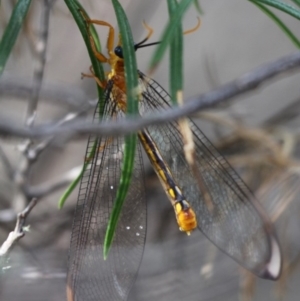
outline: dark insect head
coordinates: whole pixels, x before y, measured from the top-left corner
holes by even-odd
[[[138,43],[134,45],[134,49],[135,51],[140,48],[149,46],[156,45],[160,43],[160,41],[146,44],[143,44],[149,39],[147,38]],[[122,46],[119,45],[115,47],[114,51],[115,55],[122,59],[124,58],[123,55],[123,50]]]
[[[114,50],[115,55],[122,59],[123,59],[123,48],[120,46],[116,46]]]

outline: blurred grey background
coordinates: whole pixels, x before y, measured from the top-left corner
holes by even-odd
[[[233,159],[232,163],[242,174],[247,182],[263,201],[272,216],[275,205],[282,204],[287,205],[275,222],[290,267],[278,283],[252,278],[235,263],[217,250],[198,232],[188,237],[178,231],[171,207],[157,179],[146,161],[146,186],[148,205],[148,233],[145,254],[136,284],[133,288],[129,300],[240,300],[248,300],[253,295],[255,300],[299,300],[299,271],[297,267],[300,247],[299,242],[299,208],[297,162],[299,121],[297,117],[299,97],[299,73],[281,79],[241,97],[222,110],[218,109],[218,122],[199,121],[203,131],[214,140],[223,152]],[[205,14],[201,15],[202,26],[197,32],[184,36],[185,97],[200,94],[230,81],[262,64],[296,51],[294,47],[277,26],[256,7],[246,0],[208,1],[201,0],[201,6]],[[57,202],[63,189],[42,198],[27,220],[30,230],[13,250],[6,273],[0,278],[0,299],[4,301],[25,300],[65,300],[66,266],[73,212],[77,196],[74,191],[63,210],[57,211]],[[38,111],[37,123],[62,119],[68,111],[84,106],[85,102],[97,99],[95,81],[87,79],[81,80],[81,72],[87,72],[90,64],[86,49],[76,25],[63,1],[56,1],[51,12],[46,65]],[[16,87],[21,86],[30,87],[36,65],[36,59],[32,51],[39,28],[43,1],[32,3],[25,29],[20,35],[13,54],[8,63],[0,83],[15,83]],[[54,141],[34,165],[30,173],[30,182],[35,186],[57,177],[83,162],[86,145],[86,139],[72,141]],[[280,146],[288,145],[287,158],[293,158],[296,171],[290,172],[291,165],[274,162],[262,167],[254,161],[234,161],[240,154],[249,153],[261,162],[266,161],[263,141],[240,135],[225,143],[219,142],[224,133],[217,128],[219,123],[223,124],[224,132],[234,134],[235,127],[224,127],[224,120],[232,120],[242,128],[259,132],[266,124],[273,129],[264,131]],[[155,30],[151,41],[157,41],[168,21],[168,15],[165,1],[128,1],[121,1],[126,11],[136,41],[140,41],[146,34],[141,22],[145,21]],[[23,209],[9,202],[15,192],[13,183],[0,170],[0,242],[2,243],[14,226],[14,213]],[[11,93],[1,93],[0,114],[18,122],[25,119],[28,97],[26,93],[17,98]],[[116,22],[110,1],[81,1],[90,17],[107,21],[115,26]],[[2,147],[13,164],[17,167],[20,155],[17,146],[22,139],[1,139]],[[168,90],[168,57],[166,56],[153,77]],[[154,48],[150,47],[137,51],[139,70],[146,71]],[[9,17],[12,1],[2,1],[0,11],[1,33]],[[183,28],[188,29],[196,24],[198,14],[192,6],[184,17]],[[283,13],[275,12],[295,32],[299,32],[299,22]],[[99,27],[99,36],[105,42],[107,30]],[[73,96],[66,100],[64,90]],[[213,120],[207,114],[205,120]]]

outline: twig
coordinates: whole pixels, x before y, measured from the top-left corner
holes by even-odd
[[[44,73],[44,69],[46,61],[46,57],[50,11],[52,6],[53,0],[44,0],[43,14],[41,20],[40,33],[39,38],[36,44],[36,57],[37,55],[36,65],[31,93],[31,97],[28,105],[28,109],[25,123],[30,129],[34,124],[38,100]],[[19,149],[22,154],[19,161],[18,167],[12,178],[19,188],[19,192],[16,197],[15,201],[22,204],[26,204],[29,199],[24,192],[24,188],[28,180],[28,174],[31,166],[37,155],[33,145],[33,141],[29,138],[20,145]],[[13,246],[20,238],[24,236],[24,225],[28,215],[37,203],[37,199],[33,198],[28,204],[23,211],[18,214],[15,229],[9,234],[7,239],[2,245],[0,249],[0,257],[6,255]],[[8,162],[4,160],[7,170],[8,168]]]
[[[52,136],[52,137],[46,139],[35,146],[32,146],[31,149],[31,153],[33,159],[34,157],[35,161],[41,153],[46,149],[53,140],[55,137]],[[71,112],[66,115],[60,120],[57,123],[58,126],[69,122],[74,119],[82,113],[80,112]]]
[[[32,199],[30,202],[23,211],[18,214],[17,219],[16,225],[14,231],[10,232],[6,240],[2,245],[0,248],[0,257],[6,255],[12,248],[17,241],[25,235],[23,228],[26,221],[26,219],[31,210],[34,208],[37,203],[37,199]]]
[[[0,144],[0,159],[3,164],[5,171],[5,172],[9,179],[12,179],[14,174],[14,170],[7,157]]]
[[[73,107],[74,109],[78,108],[83,109],[84,107],[86,111],[95,105],[95,101],[87,101],[88,97],[87,96],[82,89],[72,85],[68,86],[67,84],[62,85],[58,83],[47,83],[41,87],[40,94],[40,98],[47,101],[55,104],[56,103],[60,105],[67,105]],[[0,79],[0,96],[12,96],[17,97],[21,100],[25,100],[31,96],[32,83],[20,77],[8,77],[3,75]]]
[[[27,114],[27,119],[26,121],[27,125],[33,124],[35,118],[38,100],[39,100],[39,94],[41,87],[43,79],[44,71],[46,60],[46,56],[48,37],[49,22],[50,18],[50,13],[52,5],[53,0],[44,0],[43,10],[42,15],[40,27],[40,32],[39,37],[36,43],[36,65],[34,73],[32,92],[32,95],[29,102]]]
[[[58,126],[55,124],[37,126],[30,128],[24,128],[2,118],[0,120],[0,134],[8,134],[20,137],[37,138],[41,138],[50,135],[60,134],[77,135],[85,135],[94,134],[106,136],[111,136],[122,135],[130,133],[152,124],[161,124],[176,120],[181,117],[191,115],[200,110],[206,108],[231,100],[235,97],[255,89],[269,80],[288,71],[294,70],[300,67],[300,51],[257,68],[235,80],[212,91],[202,95],[188,99],[185,105],[167,110],[162,113],[149,115],[142,118],[129,119],[129,118],[117,122],[111,121],[98,124],[88,123],[79,119],[75,122],[65,125]]]

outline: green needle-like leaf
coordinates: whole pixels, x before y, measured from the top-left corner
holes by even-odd
[[[105,73],[102,64],[98,61],[93,52],[91,45],[89,36],[88,27],[83,17],[82,12],[83,12],[87,15],[85,11],[78,1],[74,0],[64,0],[71,13],[81,33],[87,48],[95,75],[98,78],[102,81],[106,80],[105,79]],[[100,52],[100,42],[97,33],[91,24],[91,33],[94,39],[96,46]],[[100,103],[102,109],[103,109],[103,91],[97,84],[98,92],[98,96]]]
[[[65,0],[65,2],[73,16],[81,33],[87,48],[93,68],[96,77],[100,79],[101,81],[105,80],[105,75],[104,70],[102,64],[98,61],[93,52],[89,36],[89,30],[87,25],[83,17],[82,13],[87,15],[80,3],[75,0]],[[97,144],[97,138],[93,145],[92,150],[83,166],[82,170],[78,176],[69,186],[65,191],[59,200],[58,205],[59,209],[61,209],[67,199],[76,187],[78,184],[88,166],[90,160],[95,153]],[[103,113],[104,104],[103,102],[104,98],[104,94],[102,88],[97,85],[98,93],[98,101],[100,116],[101,117]],[[99,38],[95,29],[93,25],[89,25],[90,27],[90,32],[95,42],[96,47],[100,51],[101,47]]]
[[[129,24],[123,9],[118,0],[112,0],[118,23],[122,40],[123,53],[124,57],[127,104],[127,115],[135,115],[138,111],[138,89],[137,66],[135,57],[134,44]],[[105,237],[103,254],[105,260],[107,257],[112,244],[115,231],[122,208],[131,180],[132,173],[134,165],[135,152],[137,139],[136,134],[131,134],[125,137],[125,143],[124,156],[121,175],[120,183],[108,225]]]
[[[177,28],[173,37],[170,44],[170,87],[171,97],[173,104],[177,104],[177,92],[182,91],[183,87],[183,46],[182,27],[181,22],[178,22]],[[168,0],[168,7],[170,19],[171,19],[173,14],[176,10],[178,6],[177,0]]]
[[[83,166],[81,171],[74,181],[72,182],[64,192],[60,199],[59,198],[58,207],[60,210],[64,205],[65,202],[70,195],[76,187],[78,184],[83,175],[87,168],[90,163],[90,161],[94,156],[96,152],[97,148],[97,140],[96,140],[93,145],[92,149],[90,153],[86,159],[86,161]]]
[[[178,5],[176,9],[172,14],[172,18],[170,19],[168,24],[164,31],[162,38],[160,40],[162,41],[158,46],[151,60],[150,65],[150,71],[151,71],[155,68],[162,58],[175,33],[178,28],[178,24],[180,23],[183,16],[188,7],[192,4],[194,0],[182,0]]]
[[[272,12],[266,7],[255,0],[249,0],[258,7],[275,22],[290,39],[294,44],[297,48],[300,48],[300,42],[299,40],[285,24]]]
[[[275,0],[258,0],[255,2],[259,2],[263,4],[271,6],[280,10],[300,20],[300,11],[291,5],[285,3],[281,1]]]
[[[296,5],[300,7],[300,0],[292,0]]]
[[[198,0],[194,0],[194,5],[195,7],[199,13],[199,14],[203,15],[203,11],[200,4]]]
[[[86,164],[85,163],[81,171],[74,181],[72,182],[64,192],[62,196],[60,198],[58,202],[58,209],[61,209],[64,205],[65,202],[76,187],[77,186],[85,171],[88,165]]]
[[[20,30],[22,26],[23,22],[28,10],[32,0],[19,0],[16,4],[13,10],[12,14],[3,34],[0,44],[0,76],[2,74],[9,56],[15,43]]]

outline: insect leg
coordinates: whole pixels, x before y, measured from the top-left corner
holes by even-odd
[[[184,35],[192,33],[199,29],[200,25],[201,25],[201,21],[199,17],[197,18],[198,22],[196,26],[187,30],[183,32]]]
[[[93,78],[99,86],[103,89],[107,88],[106,87],[107,83],[106,81],[102,81],[95,75],[93,70],[92,67],[93,66],[90,66],[90,70],[91,74],[81,73],[81,78],[85,77],[89,78]]]
[[[114,44],[114,29],[112,25],[104,21],[98,20],[87,19],[86,21],[87,23],[99,25],[109,27],[109,33],[108,35],[106,47],[109,54],[112,50],[113,52]],[[97,51],[96,52],[101,54],[103,57],[103,54]]]

